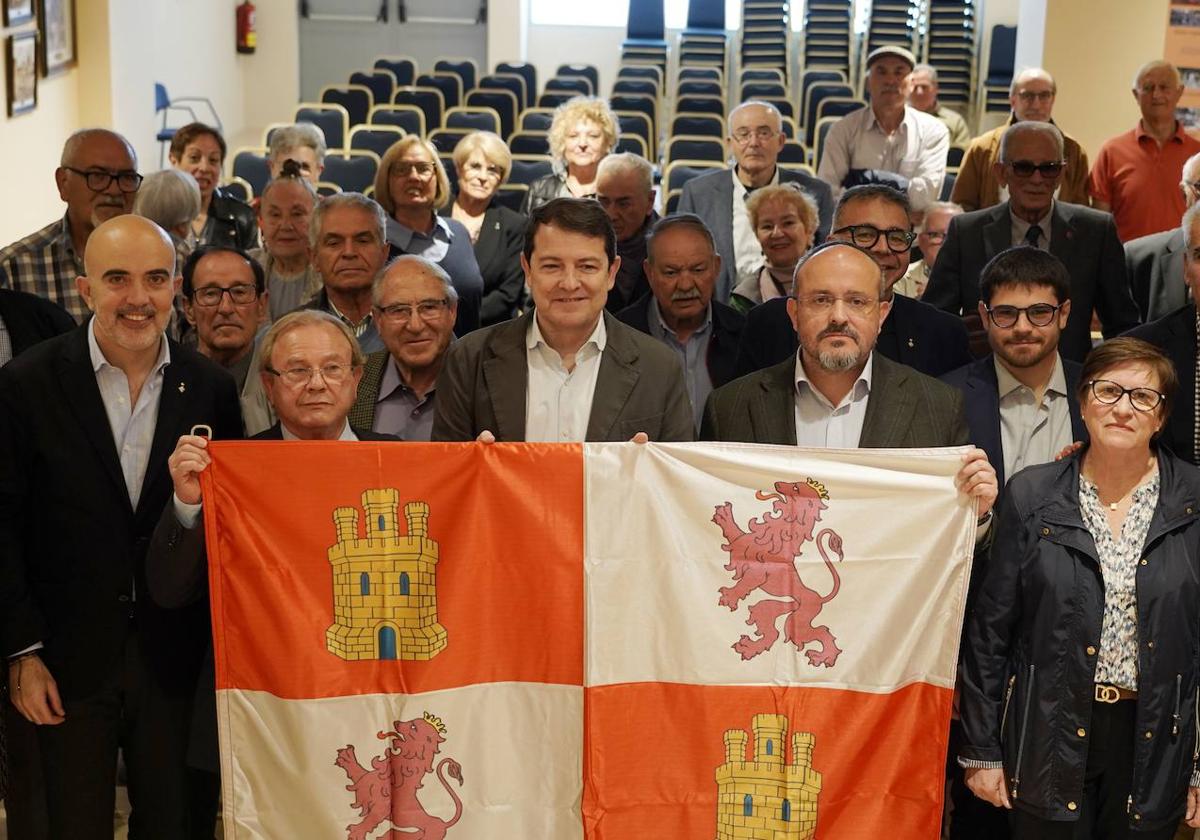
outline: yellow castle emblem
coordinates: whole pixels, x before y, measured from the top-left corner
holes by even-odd
[[[359,510],[353,507],[338,507],[332,512],[338,540],[326,552],[333,571],[334,622],[326,631],[327,649],[344,660],[388,659],[429,660],[447,646],[447,630],[437,621],[436,568],[439,558],[439,544],[428,536],[429,505],[418,500],[404,505],[405,533],[400,533],[398,520],[399,492],[391,488],[367,490],[361,496],[367,536],[359,537]]]
[[[752,718],[753,756],[747,761],[747,733],[740,729],[728,729],[724,735],[726,761],[715,770],[718,789],[717,822],[717,840],[751,839],[755,840],[811,840],[816,832],[818,800],[822,783],[822,775],[811,768],[814,739],[812,733],[794,732],[791,737],[791,763],[785,763],[785,741],[788,730],[787,716],[772,714],[758,714]]]

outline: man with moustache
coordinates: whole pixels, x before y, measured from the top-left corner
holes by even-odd
[[[175,250],[168,235],[148,219],[126,214],[97,226],[89,240],[77,291],[95,314],[85,326],[36,346],[0,370],[0,649],[7,658],[11,698],[20,715],[37,725],[51,837],[99,837],[112,832],[118,748],[124,753],[131,801],[130,835],[166,839],[191,837],[191,791],[183,758],[196,683],[207,638],[207,617],[202,608],[168,613],[146,596],[145,555],[151,532],[171,493],[166,461],[175,440],[198,423],[210,426],[218,438],[240,438],[241,425],[233,379],[214,364],[165,337],[175,292]]]
[[[606,309],[617,314],[649,291],[644,265],[647,251],[647,234],[659,218],[654,206],[653,168],[644,157],[630,153],[605,155],[598,166],[596,181],[596,197],[607,214],[617,236],[617,253],[621,261],[613,288],[609,293]]]
[[[658,221],[647,237],[646,275],[649,279],[650,291],[617,316],[619,320],[653,337],[675,352],[683,366],[686,384],[697,427],[708,393],[733,379],[733,366],[744,319],[734,308],[711,299],[721,264],[712,235],[699,217],[689,214],[676,214]]]
[[[218,364],[232,375],[240,393],[244,392],[249,376],[258,327],[265,317],[268,301],[263,269],[249,254],[233,248],[218,246],[202,246],[187,257],[182,270],[182,292],[185,317],[196,331],[198,352]]]
[[[143,177],[137,173],[136,155],[130,143],[121,135],[105,129],[83,129],[72,134],[64,144],[60,165],[55,171],[55,179],[60,197],[68,206],[62,218],[0,250],[0,287],[24,291],[49,300],[63,307],[78,324],[89,314],[86,304],[76,287],[76,278],[85,274],[85,247],[93,230],[108,219],[131,212],[134,199]]]
[[[403,255],[392,261],[376,282],[373,290],[374,313],[386,350],[367,355],[355,402],[350,411],[349,419],[352,425],[395,436],[404,441],[429,441],[432,433],[437,380],[446,351],[454,337],[458,295],[449,274],[438,264],[417,255]]]

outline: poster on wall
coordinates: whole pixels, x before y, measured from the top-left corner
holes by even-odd
[[[1200,137],[1200,0],[1173,0],[1169,8],[1169,17],[1166,31],[1163,57],[1179,69],[1184,90],[1177,109],[1177,118],[1190,134]]]
[[[3,21],[5,26],[10,27],[26,23],[32,20],[34,16],[34,0],[3,0]]]
[[[66,69],[76,64],[75,17],[74,0],[42,0],[39,10],[40,28],[42,35],[42,75],[49,76]]]
[[[36,32],[32,32],[10,35],[7,42],[6,59],[8,116],[12,116],[30,111],[36,107],[37,97],[37,41]]]

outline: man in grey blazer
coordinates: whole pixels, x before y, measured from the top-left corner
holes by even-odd
[[[819,224],[814,241],[822,242],[830,231],[834,204],[831,187],[812,175],[777,167],[777,160],[786,140],[780,112],[771,103],[749,100],[736,107],[728,117],[729,135],[726,139],[735,162],[732,170],[719,169],[691,179],[685,184],[677,211],[698,215],[713,233],[722,265],[713,297],[721,303],[728,303],[731,291],[739,280],[756,275],[764,262],[761,249],[744,208],[745,200],[754,189],[772,184],[796,182],[815,199],[819,213]]]
[[[890,311],[891,301],[881,298],[886,288],[883,272],[870,253],[849,242],[831,241],[809,252],[797,266],[792,297],[786,303],[801,346],[795,357],[741,378],[712,392],[705,406],[700,439],[835,448],[917,448],[964,445],[969,439],[961,391],[873,352],[881,324]],[[977,499],[981,526],[987,521],[998,490],[996,474],[982,449],[971,448],[958,475],[958,486]]]
[[[1182,226],[1134,239],[1124,244],[1126,267],[1133,298],[1141,313],[1143,321],[1148,322],[1162,317],[1189,303],[1188,285],[1184,275],[1185,232]],[[1183,166],[1180,188],[1184,196],[1186,207],[1191,208],[1200,196],[1200,153],[1188,159]],[[1192,241],[1198,240],[1193,230]]]
[[[995,164],[1001,184],[1009,189],[1009,200],[998,205],[953,218],[922,301],[955,314],[973,315],[979,300],[979,277],[990,258],[1014,245],[1027,244],[1051,252],[1065,264],[1071,277],[1071,313],[1060,343],[1061,356],[1080,363],[1092,347],[1090,332],[1093,313],[1098,314],[1105,338],[1117,335],[1139,324],[1139,312],[1131,296],[1120,243],[1112,215],[1054,199],[1064,168],[1064,147],[1061,131],[1051,123],[1018,122],[1008,128],[1001,141],[1000,160]]]
[[[655,441],[689,441],[695,436],[692,415],[681,365],[672,351],[654,339],[622,324],[603,309],[619,267],[614,229],[600,204],[589,199],[559,198],[537,207],[531,214],[521,261],[536,309],[517,319],[468,334],[449,348],[438,381],[432,439],[444,441],[624,441],[642,434]]]

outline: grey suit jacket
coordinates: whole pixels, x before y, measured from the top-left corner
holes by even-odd
[[[969,441],[962,394],[955,388],[888,359],[876,352],[873,356],[872,382],[859,444],[859,448],[917,448],[964,445]],[[781,363],[740,378],[712,392],[706,404],[699,436],[701,440],[796,445],[795,408],[795,356]]]
[[[525,441],[528,370],[526,337],[534,311],[516,319],[473,332],[450,346],[438,379],[432,441],[474,441],[483,430],[490,430],[498,441]],[[656,340],[618,321],[606,310],[604,316],[607,339],[600,363],[586,436],[587,441],[627,441],[640,431],[656,441],[691,441],[694,437],[694,422],[681,365],[674,353]]]
[[[1127,271],[1133,298],[1139,309],[1143,321],[1148,322],[1165,316],[1188,303],[1189,299],[1184,273],[1185,244],[1182,227],[1130,240],[1124,247]]]
[[[714,289],[714,299],[727,304],[736,280],[736,257],[734,248],[732,208],[733,196],[733,175],[729,169],[719,169],[691,179],[684,186],[678,207],[679,213],[694,213],[702,219],[712,233],[722,262],[721,273]],[[806,173],[779,167],[779,183],[796,182],[818,202],[819,224],[814,242],[820,243],[828,236],[832,222],[834,203],[831,187],[823,181]]]

